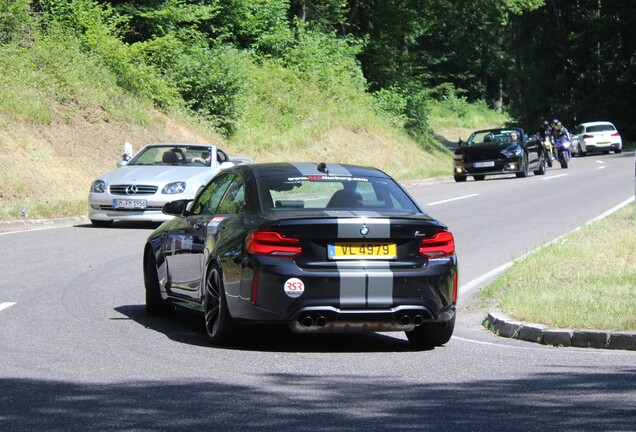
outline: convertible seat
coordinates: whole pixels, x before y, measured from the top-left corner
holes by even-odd
[[[162,162],[168,164],[175,164],[179,163],[179,158],[177,154],[173,151],[170,150],[165,152],[162,157]]]

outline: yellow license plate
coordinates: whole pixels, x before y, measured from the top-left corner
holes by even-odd
[[[397,249],[395,243],[378,242],[352,242],[350,243],[342,242],[328,245],[328,253],[329,259],[395,259],[397,256]]]

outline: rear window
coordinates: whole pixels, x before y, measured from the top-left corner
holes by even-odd
[[[614,131],[616,130],[614,126],[610,124],[604,124],[602,125],[597,125],[589,126],[586,128],[586,132],[599,132],[610,131]]]
[[[393,181],[386,178],[364,177],[347,177],[327,175],[318,176],[280,177],[268,177],[259,179],[259,192],[262,205],[262,211],[266,213],[271,212],[326,210],[368,210],[372,211],[391,210],[417,213],[421,212],[408,195]]]

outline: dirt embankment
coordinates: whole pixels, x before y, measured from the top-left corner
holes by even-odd
[[[202,131],[156,112],[153,116],[151,124],[144,126],[100,120],[91,122],[79,115],[71,122],[40,125],[16,122],[0,115],[0,220],[23,218],[21,208],[29,214],[43,217],[73,215],[82,211],[92,180],[100,174],[114,169],[123,152],[123,142],[132,142],[135,151],[147,143],[172,141],[191,142],[219,142],[219,137]]]

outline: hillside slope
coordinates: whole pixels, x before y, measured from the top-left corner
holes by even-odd
[[[442,152],[427,153],[403,133],[392,129],[352,128],[344,122],[324,131],[315,139],[309,138],[301,143],[289,142],[272,146],[262,145],[254,146],[243,133],[228,141],[204,124],[179,115],[172,116],[153,110],[148,111],[144,125],[86,115],[79,109],[72,119],[65,122],[55,121],[46,126],[20,121],[0,112],[0,220],[22,219],[22,209],[26,210],[28,218],[86,215],[87,197],[91,182],[97,176],[113,169],[121,156],[124,142],[132,143],[135,151],[150,142],[211,142],[227,150],[229,154],[250,156],[257,162],[302,160],[347,162],[375,166],[385,170],[397,178],[406,179],[445,175],[450,159],[449,154]]]

